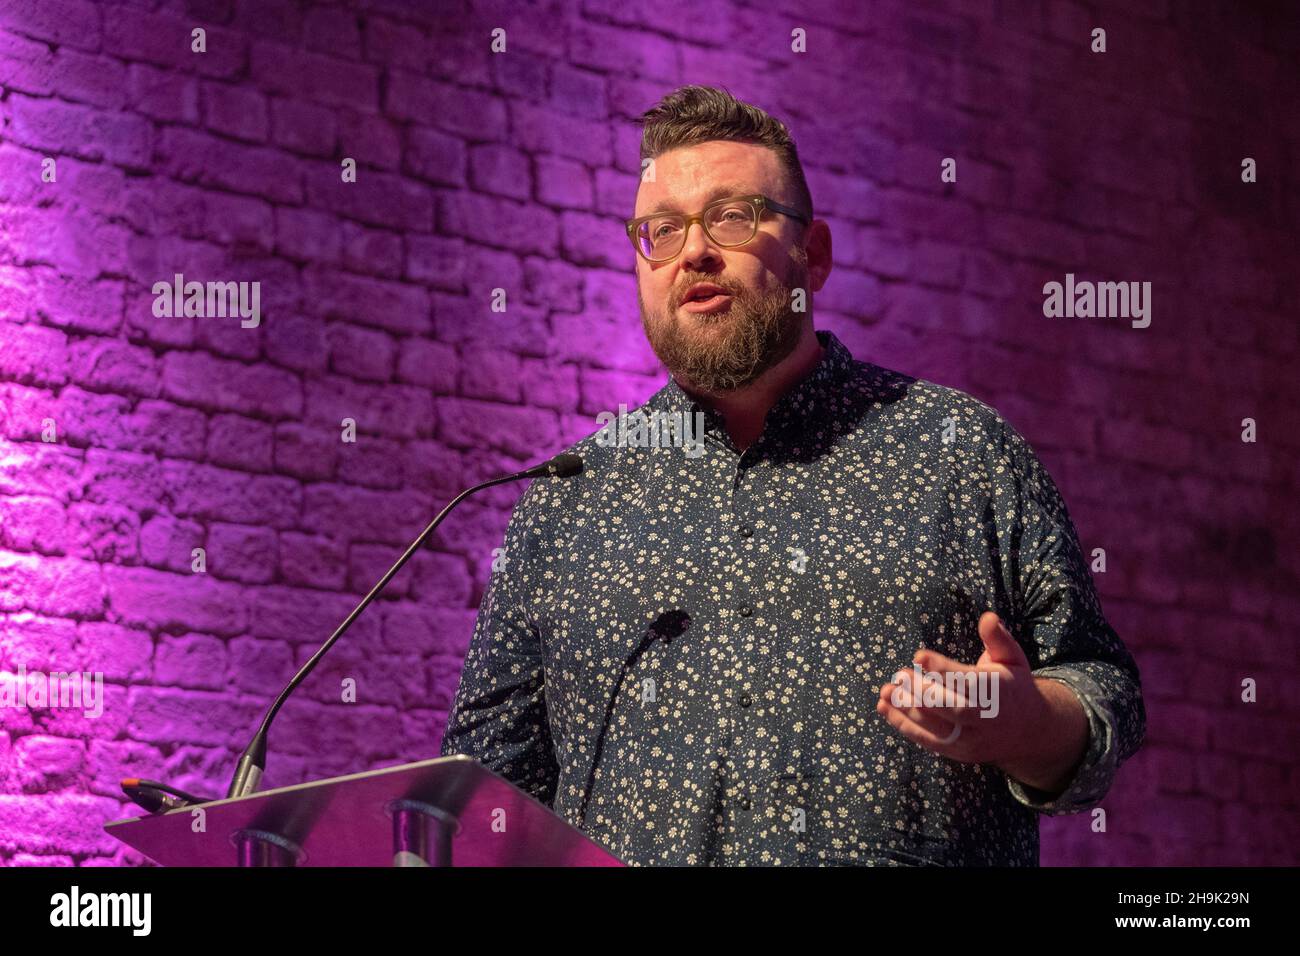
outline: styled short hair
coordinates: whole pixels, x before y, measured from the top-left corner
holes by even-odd
[[[739,100],[725,89],[688,84],[666,95],[639,119],[643,127],[640,151],[641,163],[674,149],[714,140],[745,142],[766,146],[774,151],[794,190],[793,203],[812,219],[813,215],[812,199],[794,142],[786,125],[760,108]]]

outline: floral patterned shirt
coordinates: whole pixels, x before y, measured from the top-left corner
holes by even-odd
[[[633,865],[1038,865],[1038,814],[1070,814],[1098,805],[1146,732],[1136,663],[1104,616],[1067,509],[1053,481],[1026,442],[994,409],[965,393],[854,359],[833,333],[820,331],[823,359],[769,411],[761,437],[741,453],[716,412],[697,403],[671,379],[639,412],[677,423],[673,442],[611,441],[608,427],[571,447],[586,463],[575,478],[535,480],[517,503],[506,531],[504,559],[484,594],[441,751],[468,754],[542,801],[620,858]],[[1006,621],[1037,675],[1062,681],[1078,695],[1090,725],[1087,750],[1063,794],[1033,791],[992,766],[944,759],[903,738],[875,710],[879,689],[924,646],[973,666],[983,650],[976,622],[990,608]],[[704,429],[692,446],[689,425],[699,415]]]

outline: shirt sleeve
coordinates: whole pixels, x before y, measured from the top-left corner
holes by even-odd
[[[504,568],[493,572],[482,601],[441,746],[441,755],[466,754],[548,806],[552,804],[558,780],[558,767],[549,728],[540,637],[521,600],[526,559],[521,525],[527,495],[519,503],[507,529]]]
[[[1112,786],[1118,767],[1139,748],[1145,734],[1145,712],[1136,662],[1105,618],[1073,525],[1056,484],[1027,443],[1012,426],[999,418],[994,441],[992,515],[1007,598],[1011,606],[1011,630],[1026,652],[1033,674],[1065,683],[1077,696],[1088,720],[1089,736],[1086,750],[1068,785],[1056,796],[1007,778],[1011,793],[1022,804],[1046,815],[1076,813],[1098,805]]]

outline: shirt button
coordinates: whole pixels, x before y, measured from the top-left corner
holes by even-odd
[[[748,605],[743,605],[739,608],[739,612],[742,617],[748,617],[752,615],[752,608]]]
[[[745,797],[740,800],[739,804],[742,810],[748,811],[752,809],[752,805],[751,800],[747,797]]]
[[[741,707],[749,707],[752,703],[752,697],[747,693],[743,693],[738,700]]]
[[[752,537],[753,533],[752,527],[746,524],[741,524],[737,530],[741,538],[748,538]]]

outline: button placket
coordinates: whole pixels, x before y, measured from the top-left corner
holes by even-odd
[[[736,594],[735,605],[738,647],[744,647],[749,634],[746,630],[756,611],[752,598],[756,528],[745,502],[751,497],[746,491],[754,482],[745,480],[753,475],[752,469],[759,458],[755,443],[741,453],[736,462],[731,491],[731,548],[738,577],[750,577],[743,592]],[[728,695],[733,704],[731,718],[733,753],[738,755],[748,751],[747,742],[754,739],[756,714],[752,710],[758,690],[746,690],[745,685],[752,685],[755,673],[753,653],[741,651],[737,664],[737,688]],[[748,792],[754,781],[740,777],[734,780],[738,795],[731,801],[732,815],[739,833],[746,833],[753,824],[750,814],[754,807],[754,800]],[[740,765],[732,763],[739,772]]]

